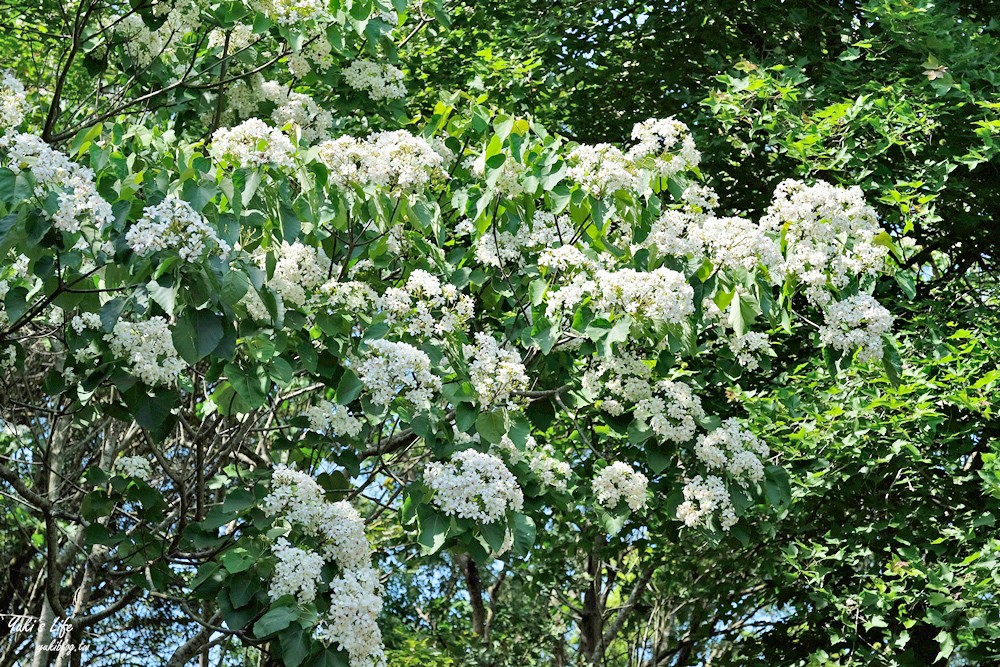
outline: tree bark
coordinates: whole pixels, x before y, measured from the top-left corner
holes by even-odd
[[[480,639],[485,639],[486,610],[483,598],[482,583],[478,568],[475,562],[470,556],[464,554],[459,556],[459,564],[465,577],[467,590],[469,595],[472,614],[473,631]]]

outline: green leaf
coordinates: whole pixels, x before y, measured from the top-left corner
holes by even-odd
[[[419,531],[417,541],[430,554],[436,553],[444,544],[450,525],[450,519],[426,504],[418,505],[417,511]]]
[[[256,637],[262,639],[270,636],[288,627],[294,621],[298,619],[298,613],[297,609],[287,606],[279,606],[271,609],[260,618],[253,626],[253,632]]]
[[[308,655],[310,650],[310,642],[308,634],[297,623],[291,625],[280,633],[279,637],[281,649],[281,657],[285,667],[299,667]]]
[[[228,493],[223,503],[222,510],[225,512],[234,514],[254,506],[256,502],[255,498],[252,492],[247,489],[237,487]]]
[[[11,322],[16,322],[26,313],[28,309],[26,301],[28,291],[23,287],[16,287],[8,291],[4,300],[5,314],[7,319]]]
[[[239,547],[226,551],[221,557],[221,562],[227,571],[234,574],[245,571],[251,567],[255,561],[254,557],[245,549]]]
[[[534,520],[530,517],[520,513],[516,513],[513,518],[513,529],[514,543],[513,550],[516,555],[522,556],[526,556],[534,545],[536,538],[536,526]]]
[[[250,282],[246,275],[241,271],[231,270],[225,276],[222,281],[221,294],[222,298],[228,305],[233,306],[240,302],[250,289]]]
[[[772,506],[780,508],[788,506],[791,501],[790,479],[788,473],[783,468],[771,465],[766,467],[765,472],[765,491],[769,501]]]
[[[756,301],[750,296],[740,291],[738,297],[734,299],[730,305],[730,314],[729,321],[736,335],[743,335],[753,323],[756,318],[760,313],[760,308]]]
[[[498,410],[487,413],[481,414],[476,421],[476,428],[478,433],[485,442],[495,444],[500,442],[503,437],[507,432],[507,416],[505,410]]]
[[[220,343],[224,335],[222,318],[214,312],[207,310],[186,311],[178,320],[173,330],[172,335],[175,347],[182,358],[188,363],[193,365],[211,353]]]
[[[490,523],[482,523],[479,530],[494,553],[499,553],[503,546],[507,533],[506,523],[502,521],[497,521]]]
[[[119,297],[109,301],[102,306],[100,310],[100,318],[102,323],[103,329],[105,333],[110,333],[120,317],[126,303],[125,299]]]
[[[346,405],[354,401],[361,395],[363,388],[363,384],[356,374],[351,370],[346,368],[338,384],[336,393],[337,403],[341,405]]]
[[[883,355],[882,359],[883,367],[890,382],[894,387],[898,387],[901,382],[902,368],[902,363],[899,352],[894,340],[886,334],[883,338]]]
[[[916,296],[915,276],[912,272],[903,270],[898,270],[894,276],[896,281],[908,299],[912,301]]]
[[[312,658],[306,667],[350,667],[347,654],[340,650],[332,647],[326,647],[323,651]]]

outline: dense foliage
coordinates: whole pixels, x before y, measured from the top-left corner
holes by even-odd
[[[382,3],[309,1],[80,3],[9,2],[0,48],[8,56],[0,94],[0,484],[2,498],[0,612],[33,619],[0,642],[0,665],[152,664],[389,665],[979,664],[1000,656],[997,418],[1000,390],[994,216],[996,27],[975,5],[915,3],[725,3],[712,9],[637,2]]]

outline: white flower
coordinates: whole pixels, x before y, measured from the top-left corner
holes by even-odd
[[[297,241],[291,244],[284,242],[275,249],[276,260],[273,273],[267,285],[281,296],[286,304],[302,307],[307,304],[308,293],[324,284],[327,280],[330,270],[330,260],[321,249]]]
[[[261,91],[264,99],[274,103],[276,107],[272,113],[271,118],[277,127],[284,128],[287,124],[298,128],[304,141],[310,142],[327,134],[333,122],[332,114],[318,105],[312,97],[306,94],[289,90],[284,86],[271,81],[266,81],[261,84]]]
[[[525,188],[521,180],[524,169],[523,165],[518,163],[510,153],[504,153],[505,158],[503,163],[497,168],[487,169],[486,156],[484,152],[477,157],[466,160],[464,164],[475,178],[487,180],[487,185],[491,185],[497,191],[509,197],[515,197],[525,192]]]
[[[116,460],[113,466],[113,472],[124,477],[131,477],[148,483],[152,480],[153,474],[153,470],[150,461],[144,457],[140,456],[122,456]]]
[[[644,166],[649,166],[657,177],[668,178],[685,169],[696,167],[700,162],[701,157],[687,126],[683,123],[672,118],[651,119],[635,124],[632,131],[632,139],[637,142],[628,150],[628,157]]]
[[[326,8],[325,0],[262,0],[258,8],[269,18],[282,25],[297,25],[303,21],[320,18],[325,12]]]
[[[480,332],[475,334],[475,345],[463,345],[463,353],[468,363],[471,382],[479,397],[480,403],[485,409],[491,406],[512,406],[514,395],[528,387],[528,379],[520,355],[509,346],[503,347],[488,333]]]
[[[393,326],[401,326],[410,336],[423,337],[439,336],[461,330],[474,313],[474,302],[470,296],[461,294],[452,284],[442,285],[437,277],[421,269],[415,269],[410,274],[403,288],[393,287],[386,290],[378,300],[378,308]]]
[[[334,437],[355,437],[361,432],[362,424],[347,407],[326,401],[321,401],[317,405],[308,407],[303,413],[309,420],[311,430]]]
[[[859,348],[858,357],[860,361],[871,361],[881,358],[883,350],[883,335],[891,331],[893,318],[889,311],[870,295],[860,294],[831,304],[826,308],[824,325],[819,329],[820,339],[824,345],[830,345],[841,352],[850,352]]]
[[[759,355],[774,355],[770,344],[768,334],[749,331],[742,335],[733,337],[729,341],[729,348],[736,357],[739,364],[749,371],[759,368]]]
[[[132,322],[122,319],[116,323],[111,333],[105,337],[113,354],[123,360],[127,365],[127,370],[145,384],[153,386],[174,383],[185,367],[184,363],[178,358],[167,321],[164,317],[156,316],[144,321]]]
[[[169,195],[158,204],[144,208],[142,218],[126,232],[126,241],[137,254],[147,256],[159,251],[173,250],[185,261],[198,261],[209,251],[224,255],[229,252],[229,245],[219,238],[216,232],[198,212],[187,202],[173,195]]]
[[[0,151],[6,152],[5,166],[17,174],[28,169],[37,181],[33,192],[37,198],[43,199],[52,191],[58,193],[56,211],[52,216],[53,226],[60,231],[72,233],[77,232],[87,226],[94,226],[99,230],[113,221],[112,206],[97,193],[93,171],[72,161],[64,154],[48,146],[40,137],[24,133],[0,138]]]
[[[666,440],[679,443],[687,442],[694,436],[697,420],[705,416],[700,400],[687,385],[680,382],[660,381],[652,389],[650,397],[636,401],[635,414],[636,419],[649,425],[657,435]]]
[[[256,167],[269,164],[289,168],[294,165],[295,148],[288,137],[279,130],[269,126],[260,119],[252,118],[232,128],[220,128],[212,134],[210,151],[217,160],[223,160],[242,167]]]
[[[699,475],[692,479],[688,480],[683,489],[684,502],[677,508],[677,518],[690,527],[704,526],[714,513],[718,512],[720,516],[720,524],[723,530],[728,531],[738,520],[736,516],[729,492],[721,478],[714,475],[709,475],[705,478]]]
[[[83,312],[73,317],[70,323],[74,331],[79,335],[88,329],[99,329],[103,326],[99,314],[91,312]]]
[[[778,243],[767,235],[762,227],[750,221],[738,217],[718,218],[710,216],[688,227],[689,237],[701,245],[712,263],[721,268],[752,270],[759,266],[766,268],[772,284],[778,284],[784,280],[785,264]]]
[[[302,606],[311,602],[316,598],[316,586],[322,581],[321,574],[324,561],[320,555],[291,545],[285,537],[279,537],[271,547],[272,552],[276,558],[275,570],[269,585],[268,594],[272,602],[285,595],[293,595]]]
[[[558,491],[566,492],[568,481],[571,475],[571,468],[568,462],[557,459],[551,445],[538,446],[533,438],[529,436],[526,450],[528,458],[528,464],[533,473],[543,485],[550,487]]]
[[[366,92],[372,100],[390,100],[402,98],[406,95],[407,90],[403,83],[404,75],[400,69],[388,63],[378,63],[366,60],[355,60],[342,72],[346,83],[355,90]]]
[[[343,569],[354,569],[368,567],[370,563],[370,548],[364,530],[364,521],[353,507],[345,501],[331,503],[326,500],[324,491],[308,474],[279,464],[273,472],[270,492],[262,502],[264,513],[271,517],[280,515],[290,524],[298,527],[308,535],[319,538],[321,542],[321,552],[326,559],[336,561]]]
[[[19,126],[23,121],[27,105],[24,88],[20,81],[16,79],[10,71],[4,71],[0,85],[0,131],[5,131]]]
[[[432,502],[446,514],[475,520],[484,523],[493,523],[503,518],[508,511],[519,511],[523,505],[523,494],[513,475],[499,458],[470,449],[453,454],[451,461],[445,463],[433,462],[427,465],[424,472],[424,479],[427,486],[435,492]]]
[[[662,267],[650,272],[644,272],[626,268],[615,271],[598,271],[595,276],[598,293],[596,301],[598,307],[608,311],[620,312],[669,323],[680,323],[694,312],[694,290],[681,273]]]
[[[375,133],[361,140],[346,136],[320,143],[316,158],[329,169],[331,183],[343,189],[352,185],[382,187],[395,191],[415,192],[423,189],[433,181],[448,176],[443,168],[444,158],[425,140],[402,130]]]
[[[612,194],[616,191],[635,187],[634,165],[618,148],[610,144],[602,143],[594,146],[580,145],[569,154],[568,159],[570,166],[566,175],[576,182],[593,197],[599,199]]]
[[[615,462],[600,471],[592,481],[592,487],[598,502],[609,509],[615,509],[623,499],[634,512],[646,505],[646,494],[648,479],[641,473],[636,471],[629,465],[623,462]]]
[[[441,387],[441,380],[432,373],[430,360],[427,354],[409,344],[381,339],[368,342],[368,353],[357,363],[356,371],[373,403],[380,405],[388,405],[398,396],[417,406],[426,406]]]
[[[384,665],[383,649],[381,632],[377,622],[382,609],[381,587],[377,572],[370,568],[347,571],[331,581],[330,608],[314,631],[314,637],[325,644],[334,644],[349,654],[351,667],[380,667]]]
[[[875,274],[882,268],[888,249],[883,245],[875,244],[875,238],[880,232],[875,212],[865,201],[861,188],[842,188],[823,182],[808,186],[799,181],[787,180],[777,186],[773,201],[761,223],[762,228],[780,232],[786,243],[786,271],[806,285],[806,296],[816,304],[825,305],[831,298],[828,288],[838,289],[847,285],[851,278]]]
[[[488,228],[485,233],[481,235],[476,244],[475,254],[478,261],[484,265],[511,270],[521,267],[524,263],[524,259],[521,253],[521,243],[515,235],[507,231],[496,231]]]
[[[742,428],[739,421],[734,418],[728,418],[720,427],[705,435],[700,436],[695,447],[695,454],[709,469],[724,470],[742,485],[746,485],[748,481],[759,482],[764,479],[764,467],[760,457],[765,457],[770,453],[767,445],[751,432]]]

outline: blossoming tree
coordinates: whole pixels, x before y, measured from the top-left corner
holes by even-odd
[[[164,604],[197,624],[170,647],[169,665],[183,665],[214,647],[252,647],[266,664],[381,666],[380,594],[403,545],[458,554],[472,563],[525,558],[556,515],[613,548],[647,537],[682,531],[734,532],[752,541],[752,516],[789,502],[788,480],[762,434],[742,424],[728,388],[742,376],[766,369],[800,318],[830,366],[881,361],[892,379],[898,371],[889,313],[869,295],[895,246],[858,190],[787,180],[758,220],[724,215],[717,194],[703,184],[697,149],[683,122],[656,118],[636,125],[630,145],[575,145],[524,118],[511,117],[466,96],[451,96],[412,121],[405,116],[405,78],[392,64],[398,47],[432,18],[433,11],[357,1],[331,6],[316,0],[270,0],[258,6],[182,0],[132,8],[95,0],[60,18],[73,47],[59,55],[54,84],[28,91],[31,71],[6,73],[0,93],[0,374],[0,465],[5,505],[38,535],[22,563],[21,612],[40,617],[36,632],[15,638],[0,662],[69,665],[73,648],[49,648],[53,621],[68,619],[74,641],[115,632],[108,621],[127,610]],[[598,636],[587,656],[596,665],[603,653]]]

